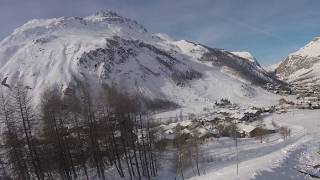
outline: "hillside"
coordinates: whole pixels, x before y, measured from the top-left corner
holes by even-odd
[[[10,35],[0,42],[0,76],[3,81],[7,77],[6,83],[12,87],[20,81],[30,88],[34,97],[35,103],[39,102],[40,96],[44,89],[56,84],[61,86],[63,91],[68,88],[77,90],[79,81],[85,81],[92,90],[93,94],[103,87],[110,87],[112,83],[116,83],[129,91],[142,93],[151,99],[168,99],[191,111],[200,109],[222,98],[227,98],[235,102],[243,104],[249,103],[258,105],[274,103],[278,97],[269,93],[260,87],[266,83],[281,84],[279,80],[270,75],[254,60],[250,57],[246,57],[220,49],[208,47],[204,45],[184,40],[176,40],[164,34],[152,34],[136,21],[123,17],[111,11],[101,11],[95,14],[85,17],[64,17],[49,19],[38,19],[32,20],[18,28]]]
[[[320,38],[314,38],[311,42],[297,51],[291,54],[281,63],[277,69],[277,73],[280,78],[291,83],[298,84],[312,85],[318,83],[320,78],[320,73],[319,69],[320,65]]]

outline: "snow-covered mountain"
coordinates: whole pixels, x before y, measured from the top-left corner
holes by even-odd
[[[106,87],[115,82],[124,85],[128,90],[141,92],[151,98],[163,98],[168,99],[186,107],[195,107],[199,108],[211,103],[220,98],[228,98],[235,102],[252,103],[270,102],[276,99],[275,95],[270,94],[258,86],[267,83],[282,83],[271,76],[250,56],[237,53],[231,53],[221,49],[212,48],[199,44],[183,40],[175,40],[164,34],[151,34],[141,25],[135,21],[121,16],[111,11],[102,11],[84,18],[76,17],[65,17],[49,19],[33,19],[17,29],[9,36],[0,42],[0,75],[1,79],[7,78],[6,83],[11,86],[20,81],[31,88],[36,101],[38,101],[43,90],[55,84],[61,85],[64,89],[69,88],[76,89],[78,81],[86,81],[93,92],[101,87]]]
[[[302,48],[295,52],[289,55],[279,66],[276,71],[278,76],[282,79],[291,83],[298,84],[311,85],[316,84],[320,82],[320,38],[314,38],[312,41]]]
[[[232,53],[247,60],[249,60],[249,62],[257,64],[259,64],[256,59],[250,52],[241,51],[239,52],[230,52]]]
[[[267,65],[263,67],[267,72],[272,73],[276,73],[277,68],[279,67],[282,62],[281,60],[280,62],[279,62],[275,64]]]

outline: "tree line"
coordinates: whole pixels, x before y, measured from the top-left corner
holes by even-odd
[[[158,175],[158,165],[155,135],[150,114],[150,108],[140,99],[144,99],[139,95],[129,95],[125,92],[120,91],[115,87],[111,87],[94,97],[86,84],[79,85],[77,92],[65,93],[57,86],[47,89],[41,96],[41,101],[38,106],[34,107],[33,100],[29,93],[30,89],[19,83],[8,92],[1,89],[0,100],[1,136],[0,169],[2,175],[16,179],[64,179],[68,180],[81,179],[92,179],[93,177],[104,180],[115,175],[132,179],[150,179]]]

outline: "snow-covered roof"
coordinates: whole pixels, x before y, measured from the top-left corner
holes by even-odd
[[[180,125],[184,127],[190,126],[192,123],[192,121],[190,120],[187,120],[179,122],[179,126]]]
[[[186,129],[184,129],[180,132],[183,134],[191,134],[190,130]]]
[[[248,109],[244,112],[249,113],[250,113],[254,114],[258,112],[258,110],[254,109]]]
[[[237,124],[237,127],[239,131],[243,131],[244,132],[249,133],[255,129],[256,129],[256,127],[251,125],[247,125],[242,123],[238,123],[240,124]]]
[[[199,137],[203,137],[204,135],[208,134],[208,130],[204,128],[198,128],[197,130],[199,134]]]
[[[244,118],[245,116],[245,114],[243,113],[234,113],[236,114],[232,114],[231,117],[231,118],[240,119]]]
[[[164,130],[165,131],[170,129],[174,129],[176,127],[177,123],[171,123],[167,125],[164,124],[160,125],[160,128]]]
[[[169,134],[167,135],[173,134],[173,130],[171,129],[169,129],[165,131],[165,134]]]

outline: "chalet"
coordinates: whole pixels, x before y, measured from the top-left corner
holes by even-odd
[[[247,116],[249,121],[255,120],[258,116],[261,116],[259,115],[263,112],[259,109],[249,109],[245,111],[245,115]]]
[[[249,109],[243,112],[239,112],[235,113],[230,116],[231,118],[236,119],[240,121],[252,121],[256,119],[261,113],[261,110],[253,109]]]
[[[277,129],[273,128],[265,129],[266,128],[256,127],[251,125],[247,125],[242,123],[238,123],[237,126],[237,130],[239,134],[239,137],[243,138],[250,137],[258,137],[261,133],[266,134],[270,134],[275,133]]]
[[[217,129],[205,127],[199,127],[197,130],[199,137],[200,138],[204,139],[212,137],[219,137],[219,133]]]
[[[239,134],[239,136],[243,138],[246,137],[253,137],[252,134],[257,127],[251,125],[247,125],[242,123],[238,123],[237,126],[237,130]]]

